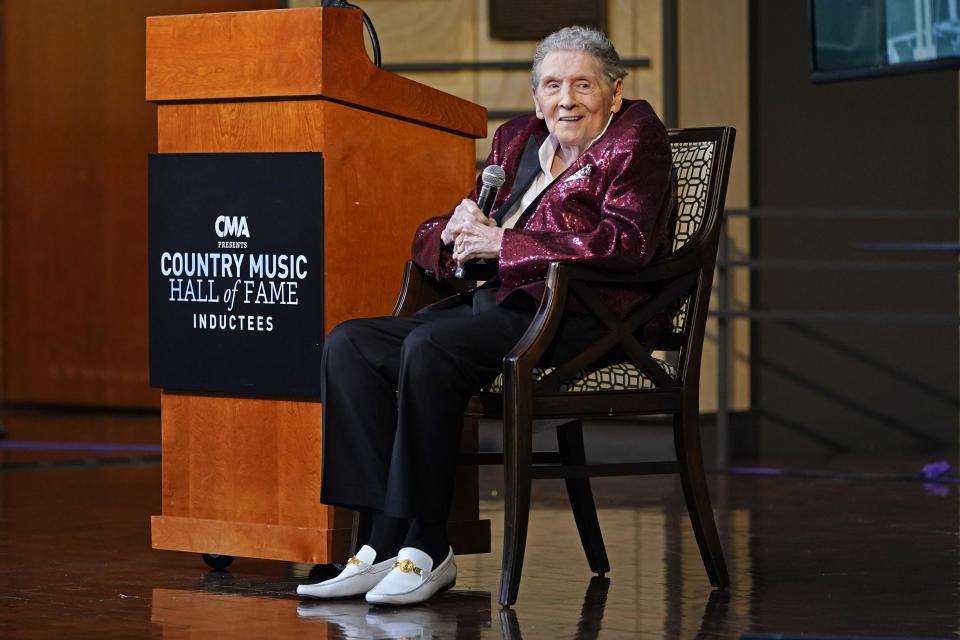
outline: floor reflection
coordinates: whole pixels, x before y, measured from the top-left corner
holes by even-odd
[[[600,635],[610,582],[608,578],[595,576],[590,580],[580,612],[580,618],[573,636],[574,640],[596,640]],[[512,608],[503,608],[498,613],[501,635],[504,640],[519,640],[523,637],[522,630],[516,611]]]
[[[476,593],[469,610],[461,609],[453,610],[449,607],[428,605],[411,607],[374,607],[361,600],[338,602],[303,602],[296,607],[298,616],[313,623],[326,625],[327,637],[347,640],[421,638],[481,638],[484,630],[489,627],[490,603],[490,593]]]
[[[611,582],[608,578],[595,576],[590,581],[580,611],[580,618],[572,635],[563,637],[571,637],[575,640],[595,640],[626,630],[619,628],[617,624],[603,625],[608,593]],[[727,614],[730,597],[729,591],[711,591],[703,612],[700,628],[695,636],[682,635],[680,629],[675,629],[676,633],[667,632],[664,638],[694,638],[698,640],[726,637],[727,627]],[[501,636],[505,640],[518,640],[524,637],[522,625],[515,609],[505,608],[498,612]],[[538,629],[527,637],[532,638],[542,637]],[[637,613],[642,617],[642,611]]]
[[[295,603],[285,598],[243,595],[236,591],[243,588],[227,573],[210,571],[204,579],[204,589],[212,592],[155,588],[152,592],[151,622],[162,628],[164,638],[186,633],[193,637],[221,631],[229,625],[231,638],[292,637],[303,635],[350,640],[420,638],[445,638],[478,639],[488,637],[492,630],[505,640],[519,640],[524,638],[523,626],[515,608],[491,607],[491,593],[486,591],[453,591],[439,596],[429,604],[412,607],[373,607],[361,599],[333,601],[303,601]],[[604,630],[603,620],[611,582],[609,578],[594,577],[589,581],[575,626],[565,630],[553,629],[548,633],[577,640],[598,640]],[[543,638],[545,630],[542,622],[530,622],[526,638]]]
[[[236,639],[305,637],[350,640],[417,638],[450,638],[481,639],[491,628],[491,598],[489,592],[452,592],[439,597],[428,605],[409,607],[373,607],[361,599],[333,601],[297,601],[285,598],[239,595],[232,593],[209,593],[189,590],[153,589],[150,621],[159,627],[164,638],[197,637],[224,634]]]
[[[481,477],[482,517],[492,519],[493,553],[458,557],[458,584],[423,606],[378,610],[362,602],[302,603],[296,595],[297,584],[322,579],[331,568],[239,557],[227,571],[209,571],[198,554],[151,550],[149,516],[158,512],[161,492],[160,466],[143,459],[118,460],[110,446],[93,450],[88,444],[148,445],[158,435],[155,417],[122,415],[115,421],[84,414],[78,418],[56,415],[50,424],[24,418],[9,422],[11,439],[38,443],[80,443],[73,422],[107,421],[71,452],[49,451],[38,446],[2,452],[0,473],[0,638],[94,637],[99,638],[377,638],[418,637],[486,639],[541,638],[696,640],[739,639],[742,634],[874,637],[960,638],[960,541],[958,537],[958,486],[938,485],[940,492],[927,491],[922,483],[834,478],[767,478],[710,475],[709,480],[732,582],[729,592],[715,592],[708,584],[676,478],[600,479],[593,484],[611,568],[607,578],[591,578],[561,482],[536,482],[519,600],[512,609],[497,606],[503,503],[496,473]],[[49,466],[58,457],[83,455],[84,467]]]

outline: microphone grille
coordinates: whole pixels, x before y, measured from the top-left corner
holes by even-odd
[[[490,165],[485,168],[482,174],[482,182],[485,186],[498,188],[504,184],[506,176],[502,167],[495,165]]]

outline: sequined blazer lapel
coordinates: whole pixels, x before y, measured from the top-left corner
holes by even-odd
[[[539,145],[532,134],[528,139],[518,166],[516,177],[511,188],[510,196],[499,208],[494,217],[498,225],[502,225],[504,215],[508,212],[527,190],[540,170],[539,151]]]

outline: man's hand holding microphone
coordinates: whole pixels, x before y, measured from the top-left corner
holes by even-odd
[[[505,180],[503,168],[492,164],[484,170],[482,177],[483,186],[477,203],[465,198],[456,208],[447,225],[441,234],[441,240],[446,246],[453,244],[453,256],[458,265],[455,275],[458,279],[463,277],[463,265],[471,259],[480,258],[498,258],[504,230],[497,225],[495,220],[489,215],[499,189]]]

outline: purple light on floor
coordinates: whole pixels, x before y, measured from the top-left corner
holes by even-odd
[[[924,466],[919,474],[926,479],[932,479],[941,477],[949,473],[951,469],[949,462],[945,460],[931,463]]]
[[[116,453],[159,454],[162,447],[158,444],[116,443],[57,442],[25,441],[9,440],[0,440],[0,451],[5,450],[60,452]]]
[[[729,467],[729,472],[737,474],[755,475],[778,476],[783,475],[783,470],[775,468],[751,467]]]
[[[940,483],[924,483],[923,486],[924,489],[932,493],[942,497],[947,497],[950,493],[950,488],[944,484]]]

